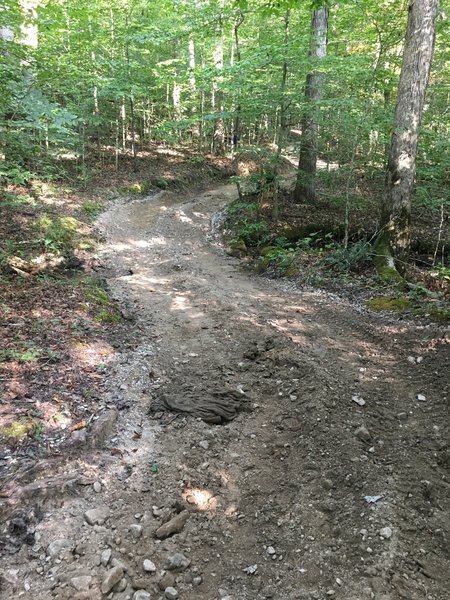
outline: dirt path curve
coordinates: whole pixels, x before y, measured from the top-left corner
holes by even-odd
[[[129,350],[122,348],[111,375],[111,401],[121,408],[117,433],[106,450],[86,458],[86,471],[97,473],[96,487],[86,486],[77,498],[69,498],[40,524],[44,582],[32,598],[76,598],[221,600],[288,600],[334,598],[346,600],[443,600],[449,597],[448,447],[446,405],[449,385],[448,334],[442,327],[414,325],[367,313],[329,295],[296,290],[292,285],[250,277],[241,271],[238,260],[227,256],[211,232],[211,220],[234,196],[234,188],[226,186],[186,200],[164,192],[157,197],[119,203],[102,216],[99,223],[108,240],[104,255],[111,291],[134,318],[140,342]],[[216,425],[188,415],[163,411],[164,403],[175,404],[221,419],[230,407],[238,411],[235,419]],[[166,538],[159,527],[167,521],[180,531]],[[67,542],[53,552],[47,546],[62,539]]]

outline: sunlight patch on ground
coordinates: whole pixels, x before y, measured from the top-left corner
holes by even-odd
[[[217,506],[217,500],[209,490],[197,488],[187,488],[183,493],[183,497],[186,502],[196,507],[200,511],[207,511],[216,510]]]
[[[73,343],[69,351],[74,360],[82,364],[92,366],[97,366],[113,356],[114,352],[113,347],[106,343],[100,341],[86,342],[82,340],[75,340]]]
[[[192,219],[185,214],[184,211],[180,210],[177,210],[175,213],[176,218],[180,220],[181,222],[186,223],[192,224],[193,223]]]

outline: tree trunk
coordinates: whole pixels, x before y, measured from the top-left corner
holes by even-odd
[[[381,211],[381,230],[375,245],[376,263],[379,273],[386,279],[398,279],[399,273],[403,273],[405,262],[409,256],[411,240],[411,199],[415,176],[417,148],[419,129],[431,65],[434,46],[435,26],[438,9],[438,0],[411,0],[408,10],[408,20],[395,113],[394,128],[388,161],[384,194]]]
[[[316,104],[320,100],[323,86],[323,77],[321,73],[314,70],[306,76],[305,93],[305,109],[302,120],[302,131],[298,172],[294,198],[295,202],[312,202],[316,201],[315,177],[317,165],[318,145],[318,134],[319,130]],[[310,56],[313,66],[326,56],[328,20],[328,8],[324,6],[313,12],[311,28]]]

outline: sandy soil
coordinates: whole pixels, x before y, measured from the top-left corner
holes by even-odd
[[[225,186],[189,199],[167,191],[152,198],[116,202],[98,221],[107,239],[102,258],[112,295],[120,302],[133,330],[133,342],[120,343],[109,366],[108,399],[96,435],[105,444],[90,444],[91,450],[74,451],[69,460],[23,493],[23,513],[9,532],[12,539],[32,534],[32,541],[3,559],[0,598],[152,600],[178,597],[182,600],[251,599],[446,600],[450,594],[448,441],[449,333],[444,326],[414,324],[370,312],[331,295],[297,289],[295,285],[248,276],[235,258],[226,255],[216,230],[223,206],[235,197],[234,187]],[[171,405],[188,412],[166,410]]]

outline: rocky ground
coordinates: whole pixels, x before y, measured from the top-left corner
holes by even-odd
[[[45,474],[8,500],[12,513],[2,532],[1,598],[149,600],[165,599],[198,600],[285,600],[339,598],[345,600],[445,600],[450,596],[448,440],[449,332],[444,325],[426,325],[373,314],[338,297],[244,274],[237,259],[227,255],[216,233],[222,207],[234,197],[234,188],[227,186],[189,198],[167,191],[152,197],[118,201],[98,220],[107,240],[101,258],[110,288],[129,323],[128,338],[118,341],[108,360],[106,390],[97,421],[89,428],[73,432],[70,451],[47,465]]]

